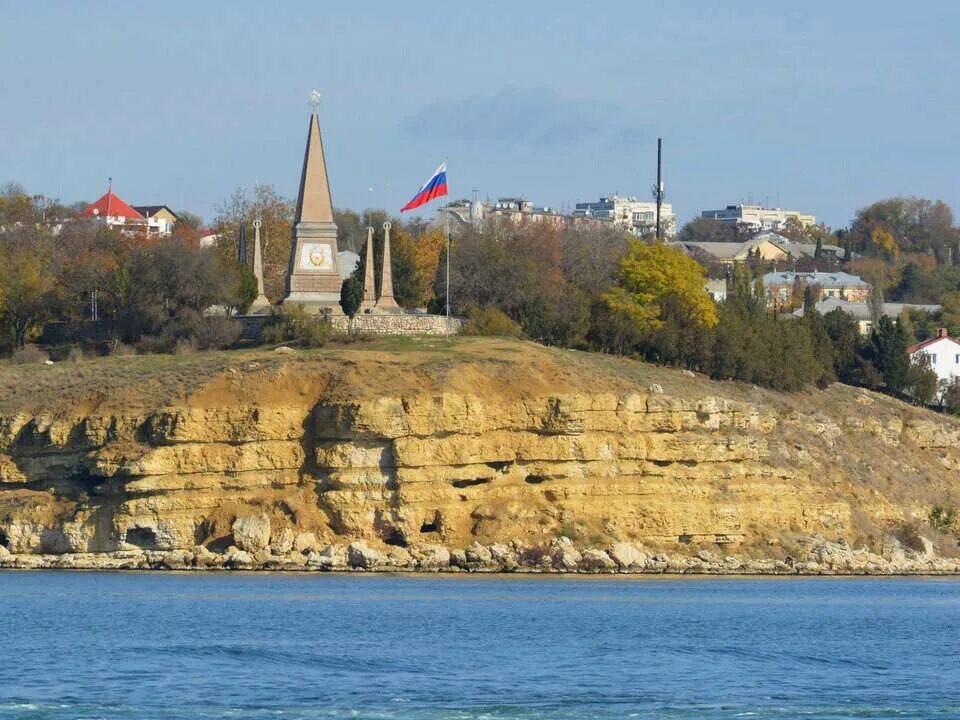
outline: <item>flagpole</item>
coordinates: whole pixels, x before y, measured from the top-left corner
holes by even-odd
[[[446,285],[446,300],[445,304],[446,310],[446,316],[449,321],[450,315],[450,241],[449,218],[449,213],[444,213],[446,242],[446,271],[445,275]]]

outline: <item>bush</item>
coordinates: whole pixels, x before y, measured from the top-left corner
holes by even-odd
[[[198,349],[202,350],[217,349],[226,349],[235,345],[239,340],[243,332],[243,324],[236,319],[220,316],[209,316],[203,318],[192,334],[192,338],[195,342]]]
[[[931,526],[937,530],[944,533],[950,533],[954,531],[958,515],[956,509],[939,505],[935,505],[930,511],[928,518]]]
[[[39,348],[35,345],[26,345],[15,350],[11,357],[11,362],[15,364],[25,364],[44,363],[49,360],[49,354]]]
[[[329,320],[324,315],[314,315],[307,312],[301,304],[285,308],[278,315],[275,323],[263,329],[262,338],[266,344],[277,345],[285,343],[295,344],[305,348],[318,348],[326,344],[333,336],[334,330]]]
[[[461,330],[462,335],[523,337],[523,332],[520,326],[503,312],[495,307],[488,307],[484,308],[471,308],[467,313],[466,320]]]

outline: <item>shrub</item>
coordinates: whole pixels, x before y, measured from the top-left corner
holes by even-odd
[[[954,531],[957,518],[957,509],[946,507],[939,505],[934,505],[928,516],[931,527],[943,533],[950,533]]]
[[[301,304],[285,308],[278,314],[276,322],[263,330],[262,337],[265,343],[274,345],[286,343],[290,343],[306,348],[318,348],[326,344],[333,336],[334,330],[329,320],[324,315],[314,315],[307,312]]]
[[[236,345],[243,332],[243,324],[238,320],[222,316],[209,316],[203,318],[192,334],[192,338],[195,342],[198,349],[202,350],[217,349],[226,349]]]
[[[15,364],[26,364],[43,363],[49,361],[49,354],[39,348],[35,345],[26,345],[15,350],[11,357],[11,362]]]
[[[499,309],[492,307],[478,308],[474,307],[468,311],[466,320],[461,331],[465,335],[473,335],[523,337],[523,331],[519,325]]]

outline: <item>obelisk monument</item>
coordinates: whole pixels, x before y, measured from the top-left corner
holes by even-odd
[[[388,221],[383,223],[384,235],[384,244],[381,279],[380,295],[376,302],[374,310],[379,313],[399,313],[403,311],[395,301],[392,278],[392,267],[390,237],[391,223]]]
[[[359,310],[362,312],[368,312],[373,309],[376,304],[375,274],[374,265],[373,230],[373,226],[368,226],[367,230],[366,253],[365,268],[363,290],[363,298]]]
[[[309,312],[341,315],[340,298],[342,281],[338,267],[337,229],[333,215],[333,206],[326,169],[324,153],[318,117],[319,95],[315,90],[310,96],[312,108],[294,221],[293,238],[286,296],[282,303],[291,305],[300,304]]]
[[[253,222],[255,233],[253,271],[257,285],[258,295],[251,305],[248,311],[249,314],[264,314],[269,313],[270,303],[267,297],[265,296],[261,239],[260,232],[262,225],[262,220],[258,215]]]

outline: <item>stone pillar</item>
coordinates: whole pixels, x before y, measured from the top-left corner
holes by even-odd
[[[262,249],[260,231],[262,224],[261,218],[257,217],[254,221],[255,234],[254,249],[253,272],[257,282],[257,287],[258,293],[257,297],[253,302],[249,310],[249,314],[265,314],[269,311],[270,303],[264,292]]]
[[[373,229],[372,225],[367,227],[368,235],[366,243],[366,252],[365,269],[363,291],[363,298],[360,307],[360,312],[367,312],[374,308],[376,304],[375,271],[374,266]]]
[[[393,291],[390,243],[390,230],[392,226],[390,222],[384,222],[383,226],[384,232],[384,245],[382,275],[380,296],[376,303],[375,310],[386,313],[398,313],[403,311],[394,300]]]

